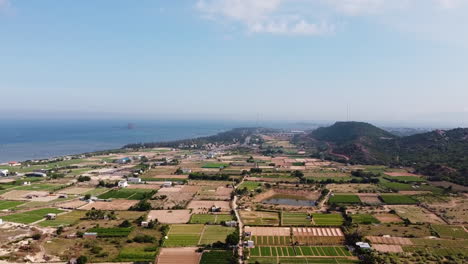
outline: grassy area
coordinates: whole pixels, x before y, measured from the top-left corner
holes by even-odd
[[[260,225],[271,226],[275,226],[279,225],[279,213],[277,212],[261,211],[240,211],[240,215],[244,224],[247,225]]]
[[[232,263],[233,256],[233,252],[228,250],[211,250],[211,251],[203,253],[200,262],[200,264],[227,264]]]
[[[190,223],[193,224],[219,224],[224,221],[229,221],[234,219],[232,215],[226,214],[194,214],[191,216]]]
[[[309,217],[307,213],[301,212],[282,212],[282,216],[281,218],[283,227],[284,226],[309,226],[313,225],[313,224],[310,217]]]
[[[64,185],[56,184],[44,184],[40,183],[36,184],[32,183],[31,185],[26,185],[15,188],[15,190],[23,190],[42,191],[49,191],[49,192],[53,191],[58,190],[64,187]]]
[[[442,194],[443,190],[443,189],[433,186],[426,184],[414,184],[395,182],[391,182],[387,180],[383,177],[378,178],[380,179],[379,185],[384,188],[397,192],[398,191],[430,191],[436,194]]]
[[[204,225],[196,224],[182,224],[180,225],[171,225],[168,235],[168,239],[164,240],[164,247],[182,247],[193,246],[197,246],[204,228]]]
[[[431,225],[432,229],[436,231],[438,235],[442,238],[453,239],[468,239],[468,234],[462,226],[446,225]]]
[[[143,199],[152,192],[153,192],[153,190],[145,189],[114,189],[109,191],[98,196],[98,198],[105,199],[109,199],[113,198],[118,199],[141,200]]]
[[[332,196],[330,196],[328,203],[331,204],[357,204],[361,203],[361,201],[357,195],[347,194],[335,194]]]
[[[157,252],[157,248],[156,246],[148,245],[144,245],[132,244],[122,248],[122,249],[119,253],[116,260],[118,261],[125,262],[123,261],[128,262],[132,261],[133,262],[154,261]]]
[[[369,214],[353,214],[352,216],[351,214],[352,221],[353,223],[358,224],[369,224],[380,223],[380,221],[373,216]]]
[[[418,201],[409,196],[406,195],[382,194],[380,197],[383,202],[387,204],[392,204],[396,205],[401,204],[417,204],[418,202]]]
[[[26,212],[20,213],[4,216],[1,218],[5,221],[27,224],[29,224],[38,221],[44,218],[49,213],[53,213],[57,214],[62,212],[64,211],[54,208],[44,208],[42,209],[34,210]]]
[[[0,210],[12,209],[15,208],[15,207],[25,203],[26,202],[20,201],[0,201]]]
[[[47,227],[68,226],[72,225],[78,222],[81,218],[85,217],[86,212],[84,211],[78,211],[76,210],[71,212],[57,216],[56,219],[52,220],[47,220],[39,223],[39,226]]]
[[[199,242],[200,245],[208,245],[219,241],[224,243],[226,239],[227,235],[228,235],[234,232],[236,228],[232,227],[228,227],[217,225],[206,225],[204,229],[203,233]]]
[[[316,226],[339,226],[343,224],[344,223],[344,219],[341,214],[325,214],[316,213],[312,214],[312,216],[313,220]]]

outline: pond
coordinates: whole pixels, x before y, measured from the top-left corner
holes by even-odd
[[[295,206],[315,206],[317,202],[313,201],[301,196],[287,195],[275,195],[271,197],[262,201],[262,203],[267,204],[290,205]]]

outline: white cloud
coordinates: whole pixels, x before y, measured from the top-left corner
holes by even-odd
[[[408,32],[424,34],[428,36],[443,39],[448,35],[456,36],[463,32],[462,25],[464,20],[467,24],[464,13],[468,12],[468,0],[197,0],[197,9],[206,17],[225,24],[241,26],[243,30],[249,33],[263,33],[289,35],[304,35],[311,36],[331,34],[335,32],[336,24],[341,25],[345,22],[360,17],[368,17],[367,22],[395,28]],[[466,37],[449,37],[458,42],[460,38],[464,42]],[[453,22],[461,17],[463,21],[457,23]]]
[[[299,13],[295,12],[288,13],[281,10],[281,6],[291,0],[198,0],[196,7],[207,17],[213,19],[227,19],[236,22],[240,22],[246,29],[250,33],[266,33],[292,35],[321,35],[331,33],[335,27],[324,22],[316,23],[311,23]]]

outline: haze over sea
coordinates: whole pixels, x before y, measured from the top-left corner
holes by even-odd
[[[0,162],[17,161],[22,161],[30,159],[39,159],[103,150],[119,148],[130,143],[167,141],[211,135],[244,125],[249,125],[249,123],[212,121],[134,121],[112,120],[67,120],[2,120],[0,124]]]

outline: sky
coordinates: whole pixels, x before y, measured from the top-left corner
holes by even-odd
[[[0,0],[0,119],[30,117],[36,118],[55,117],[103,118],[120,117],[166,119],[270,120],[349,120],[399,122],[436,122],[468,127],[468,0],[179,0],[175,1],[159,0],[39,0]]]

